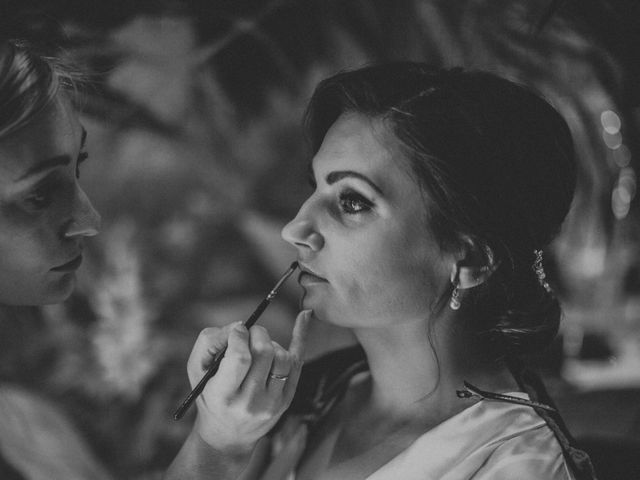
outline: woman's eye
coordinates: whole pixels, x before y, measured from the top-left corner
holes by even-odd
[[[86,160],[89,156],[90,155],[86,152],[80,152],[77,159],[76,166],[76,170],[75,175],[76,173],[76,178],[80,179],[80,164]]]
[[[373,205],[370,201],[361,195],[354,192],[346,192],[341,194],[340,193],[339,202],[340,206],[343,212],[347,214],[357,214],[366,212],[370,211]]]

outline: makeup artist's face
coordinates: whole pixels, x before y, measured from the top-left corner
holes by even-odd
[[[312,162],[315,190],[302,206],[297,215],[283,230],[283,238],[296,247],[301,268],[300,283],[304,291],[303,308],[313,308],[316,318],[345,326],[389,326],[402,322],[425,321],[433,304],[446,286],[451,273],[451,264],[439,249],[428,224],[426,212],[427,204],[418,185],[411,177],[407,162],[393,147],[394,141],[381,122],[356,114],[347,114],[340,117],[327,133],[321,147]]]
[[[78,183],[79,163],[87,156],[84,152],[84,131],[70,105],[60,99],[21,130],[0,140],[0,303],[10,305],[38,305],[63,301],[71,292],[75,283],[75,270],[80,266],[83,237],[97,234],[100,218]]]

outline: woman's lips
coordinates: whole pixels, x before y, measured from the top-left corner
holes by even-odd
[[[303,271],[299,274],[298,281],[301,286],[305,286],[313,284],[323,283],[327,283],[326,280],[309,273]]]
[[[78,255],[77,257],[66,263],[57,267],[52,268],[51,271],[58,272],[68,272],[76,270],[80,266],[82,262],[82,255]]]
[[[298,280],[299,284],[303,286],[318,283],[329,283],[326,279],[316,274],[307,267],[303,265],[299,265],[301,271],[299,275]]]

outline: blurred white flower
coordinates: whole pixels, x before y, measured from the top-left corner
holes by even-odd
[[[160,356],[162,341],[152,332],[152,322],[155,317],[153,310],[145,299],[142,287],[140,257],[134,238],[136,230],[134,224],[129,221],[119,221],[104,236],[105,267],[103,275],[97,279],[96,287],[90,300],[98,318],[96,326],[92,333],[92,340],[97,361],[102,371],[107,392],[132,400],[138,399],[146,382],[156,370]]]

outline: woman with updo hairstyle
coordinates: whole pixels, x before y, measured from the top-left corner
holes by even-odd
[[[198,421],[173,466],[192,464],[191,477],[168,474],[168,478],[202,478],[214,471],[217,479],[305,480],[354,479],[384,480],[595,479],[589,458],[577,448],[538,378],[523,366],[522,355],[542,352],[557,335],[561,312],[545,268],[545,253],[571,207],[576,179],[575,151],[567,124],[550,104],[523,86],[486,72],[436,69],[421,63],[398,62],[340,73],[321,82],[312,96],[305,119],[314,155],[311,164],[311,193],[281,234],[295,248],[300,269],[301,309],[293,336],[297,343],[304,322],[324,322],[350,329],[359,344],[307,362],[299,377],[296,360],[290,370],[279,369],[265,331],[235,327],[210,330],[197,341],[188,367],[192,383],[199,379],[214,353],[227,343],[226,357],[198,404]]]
[[[534,268],[544,249],[558,232],[572,201],[576,175],[573,145],[568,126],[552,107],[518,85],[484,72],[434,71],[425,66],[405,64],[396,71],[383,67],[338,75],[324,82],[317,88],[307,113],[307,125],[313,147],[317,151],[330,127],[342,114],[357,112],[369,118],[379,118],[391,133],[428,202],[427,217],[438,245],[445,252],[470,252],[469,261],[490,269],[491,274],[473,289],[461,289],[454,278],[443,295],[443,301],[454,295],[467,311],[473,309],[473,317],[462,316],[481,341],[486,341],[490,353],[498,357],[539,351],[550,343],[557,333],[560,315],[559,303]]]

